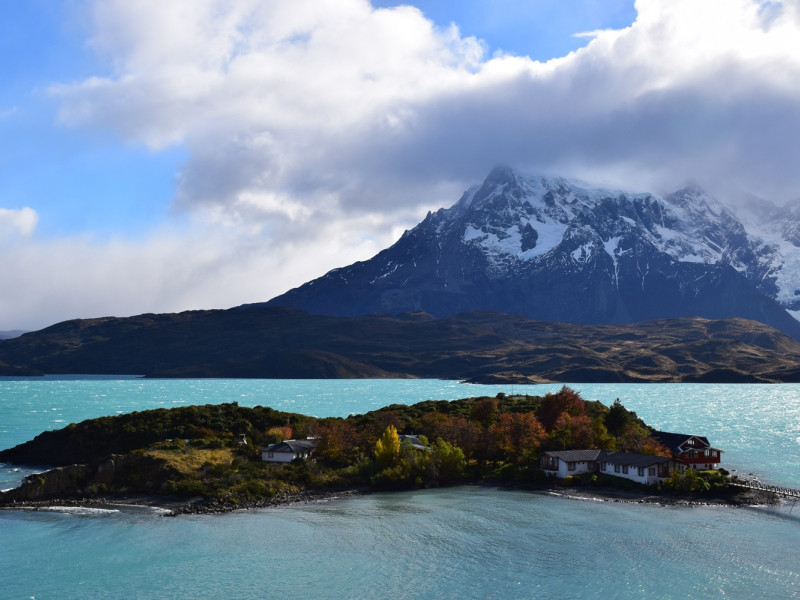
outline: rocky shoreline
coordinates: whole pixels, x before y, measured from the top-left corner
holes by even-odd
[[[709,496],[687,493],[680,494],[670,493],[654,493],[646,490],[636,491],[621,490],[610,488],[555,487],[546,491],[550,494],[560,496],[566,499],[603,501],[627,503],[654,504],[679,507],[684,506],[729,506],[733,507],[756,506],[777,506],[782,504],[782,499],[772,492],[757,490],[747,490],[743,489],[732,494],[721,496]]]
[[[16,509],[39,510],[61,507],[75,507],[94,508],[147,507],[163,510],[163,516],[171,517],[196,514],[223,514],[243,510],[249,510],[274,507],[292,504],[328,501],[371,493],[367,488],[354,488],[352,489],[324,490],[312,490],[249,501],[233,503],[216,500],[209,500],[199,497],[191,499],[154,495],[112,496],[14,501],[0,505],[0,509],[12,510]]]
[[[162,516],[173,517],[188,515],[226,514],[236,511],[264,509],[294,504],[333,501],[377,492],[370,488],[355,488],[310,490],[255,500],[235,503],[199,498],[190,499],[153,495],[142,495],[118,497],[101,497],[21,501],[4,504],[1,509],[47,510],[55,507],[116,508],[129,506],[148,507],[162,511]],[[756,506],[778,506],[783,502],[778,496],[770,492],[755,490],[742,490],[729,495],[712,497],[695,494],[661,494],[643,490],[639,491],[602,488],[547,486],[525,487],[504,484],[497,482],[474,482],[465,485],[478,485],[502,490],[513,489],[558,496],[567,500],[649,504],[679,507],[704,506],[726,506],[733,507]]]

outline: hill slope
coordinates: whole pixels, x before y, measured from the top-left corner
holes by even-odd
[[[647,381],[800,381],[800,343],[760,323],[738,319],[713,321],[697,318],[672,319],[629,325],[578,325],[533,321],[524,317],[481,312],[438,319],[427,314],[377,315],[353,318],[312,315],[296,309],[253,306],[234,309],[68,321],[0,343],[0,374],[16,375],[46,373],[137,374],[159,377],[341,378],[384,377],[420,377],[493,381],[560,381],[564,382]]]

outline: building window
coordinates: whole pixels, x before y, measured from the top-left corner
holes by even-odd
[[[624,474],[628,474],[628,465],[624,465],[622,468],[623,475]]]
[[[642,477],[643,475],[644,477],[644,469],[643,467],[639,467],[638,470],[638,476]]]
[[[568,470],[571,471],[575,471],[576,469],[576,463],[574,462],[568,462]]]
[[[601,469],[602,471],[606,471],[607,469],[607,462],[602,462],[601,465]]]
[[[614,471],[615,473],[619,473],[620,471],[620,466],[619,464],[615,464],[614,467]]]
[[[270,451],[269,453],[268,451],[268,458],[273,458],[274,456],[274,452]]]
[[[656,474],[656,468],[654,467],[650,467],[648,470],[648,475],[651,476],[655,476]]]

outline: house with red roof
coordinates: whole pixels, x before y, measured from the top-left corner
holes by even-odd
[[[694,435],[660,431],[656,431],[651,435],[669,449],[672,453],[673,457],[691,469],[709,470],[719,468],[723,451],[712,446],[707,437]]]

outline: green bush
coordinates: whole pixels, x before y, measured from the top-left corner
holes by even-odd
[[[209,490],[201,481],[192,479],[185,479],[178,482],[175,490],[179,495],[186,496],[195,496],[200,495],[205,496],[209,496]]]
[[[674,491],[681,491],[697,493],[721,493],[729,490],[727,472],[714,470],[700,471],[692,469],[687,469],[683,472],[673,471],[668,478],[664,480],[663,485],[664,489]]]

